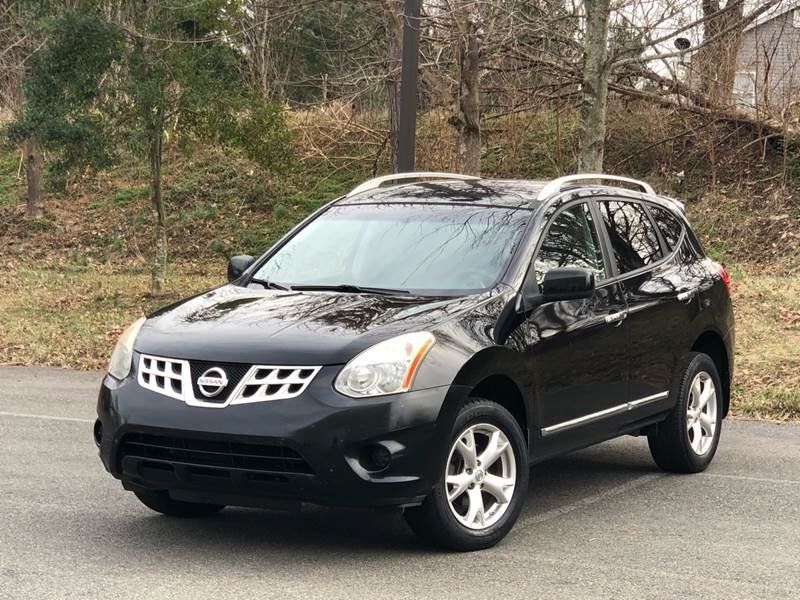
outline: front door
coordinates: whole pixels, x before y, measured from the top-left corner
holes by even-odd
[[[589,424],[600,423],[627,402],[627,372],[625,334],[626,303],[619,284],[607,281],[609,270],[601,250],[595,214],[587,201],[565,205],[551,220],[527,277],[535,276],[539,285],[548,270],[560,267],[577,267],[593,270],[597,286],[594,295],[588,299],[548,302],[534,309],[522,325],[526,340],[526,359],[533,374],[536,405],[538,409],[540,433],[544,437],[565,435]]]

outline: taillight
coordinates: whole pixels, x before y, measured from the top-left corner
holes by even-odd
[[[721,279],[725,286],[727,292],[729,296],[731,292],[731,286],[730,277],[726,270],[725,270],[724,266],[718,263],[714,263],[718,273]]]

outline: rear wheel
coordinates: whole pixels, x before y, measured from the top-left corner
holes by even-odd
[[[138,490],[134,492],[138,499],[150,509],[168,516],[186,518],[195,518],[208,516],[217,513],[223,509],[225,505],[195,503],[176,500],[170,497],[167,491]]]
[[[693,473],[702,471],[711,463],[718,445],[721,431],[723,390],[715,365],[709,356],[699,353],[691,353],[681,367],[681,373],[671,393],[677,400],[667,419],[658,425],[655,431],[648,436],[649,447],[656,463],[663,469],[674,472]]]
[[[493,546],[507,534],[518,517],[527,493],[529,470],[525,438],[516,420],[506,409],[491,401],[476,399],[464,405],[457,418],[451,434],[448,454],[442,460],[442,474],[433,491],[421,506],[405,510],[406,519],[413,530],[424,539],[439,546],[461,551],[477,550]]]

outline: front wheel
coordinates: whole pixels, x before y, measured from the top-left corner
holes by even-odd
[[[723,388],[715,365],[709,356],[701,353],[691,353],[680,368],[680,374],[671,393],[677,400],[666,420],[658,424],[655,430],[647,438],[654,461],[664,470],[683,473],[695,473],[705,470],[714,457],[721,435]]]
[[[518,423],[505,408],[490,400],[473,399],[464,406],[457,417],[451,434],[448,455],[442,458],[442,474],[434,489],[421,506],[405,510],[406,519],[411,527],[420,537],[439,546],[460,551],[478,550],[493,546],[509,532],[520,514],[527,492],[529,469],[525,438]]]

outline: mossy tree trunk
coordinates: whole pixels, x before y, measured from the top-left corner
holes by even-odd
[[[608,60],[608,42],[609,0],[586,0],[585,5],[586,15],[585,50],[580,103],[580,119],[578,136],[579,150],[577,167],[579,172],[602,172],[603,165],[606,124],[609,67]]]
[[[480,162],[481,146],[480,105],[480,44],[477,25],[471,13],[466,11],[461,31],[459,49],[460,77],[458,114],[455,123],[459,133],[459,159],[462,173],[480,176],[481,167]]]
[[[27,190],[26,217],[31,218],[37,218],[42,216],[44,212],[44,203],[41,190],[43,157],[35,138],[30,137],[24,142],[25,167]]]
[[[155,220],[155,249],[152,267],[151,294],[155,296],[162,294],[166,280],[168,255],[167,248],[166,211],[161,191],[161,175],[163,132],[163,115],[159,114],[156,120],[157,125],[153,130],[148,154],[150,177],[150,194]]]
[[[397,173],[399,169],[398,158],[398,138],[400,115],[400,79],[402,62],[403,14],[404,7],[403,0],[384,0],[384,15],[387,33],[388,51],[388,73],[386,82],[388,103],[389,129],[388,145],[390,150],[392,171]]]

